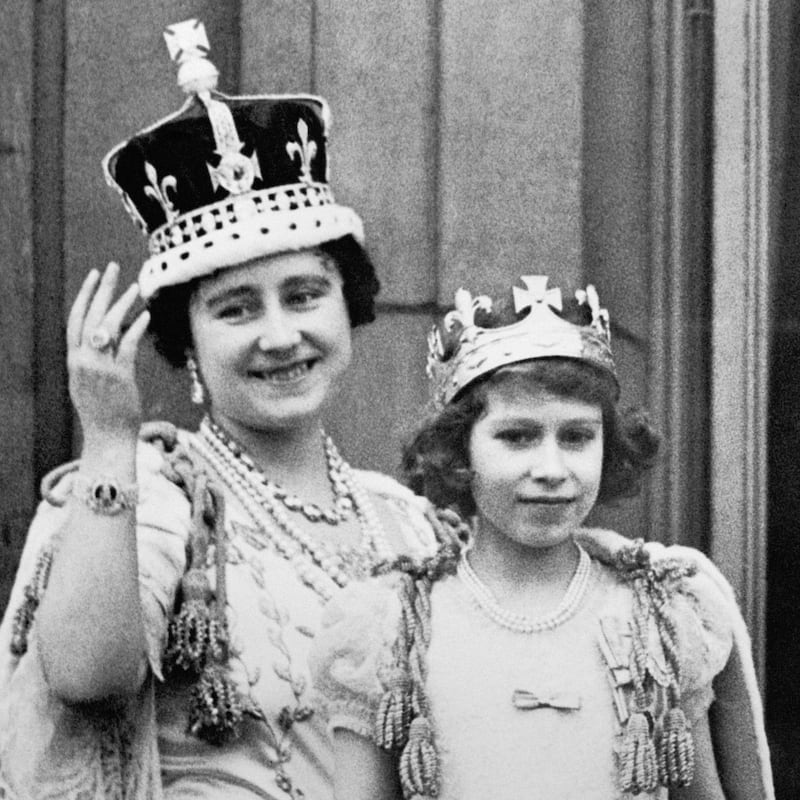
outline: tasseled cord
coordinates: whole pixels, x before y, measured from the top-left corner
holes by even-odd
[[[218,746],[239,736],[242,717],[251,708],[248,700],[241,695],[229,671],[229,635],[225,613],[226,601],[225,568],[227,558],[224,525],[224,496],[202,471],[196,469],[187,453],[172,443],[174,450],[166,446],[165,461],[162,470],[167,477],[186,492],[190,499],[192,515],[187,569],[181,580],[179,592],[180,606],[169,625],[167,646],[164,658],[166,672],[172,675],[180,674],[194,682],[191,694],[188,729],[191,734]],[[216,587],[213,592],[206,573],[208,549],[214,543]],[[159,439],[166,440],[160,431]]]
[[[677,631],[669,611],[667,590],[663,580],[655,584],[651,599],[663,650],[666,656],[670,680],[668,691],[668,709],[664,717],[658,744],[659,783],[669,787],[685,787],[691,784],[694,776],[695,758],[694,740],[690,726],[684,712],[680,706],[680,686],[681,668],[677,648]]]
[[[636,795],[642,792],[652,792],[658,784],[658,776],[656,752],[653,736],[653,720],[648,708],[648,698],[645,686],[647,675],[647,633],[649,621],[649,603],[647,597],[646,578],[638,577],[633,581],[634,604],[633,644],[630,664],[631,678],[633,683],[635,706],[626,724],[620,754],[620,783],[622,791]]]
[[[620,780],[622,791],[636,795],[642,792],[652,792],[658,784],[667,787],[684,787],[691,784],[694,774],[695,752],[691,729],[680,705],[680,663],[677,650],[677,631],[669,610],[669,593],[674,583],[690,571],[681,563],[665,562],[652,567],[641,543],[636,543],[628,553],[624,568],[629,570],[634,596],[633,648],[630,666],[634,692],[635,707],[626,725],[620,755]],[[645,684],[647,680],[647,651],[650,615],[654,617],[663,651],[666,657],[670,683],[667,691],[668,709],[662,720],[656,747],[653,737],[654,722],[647,708],[649,704]]]
[[[458,516],[442,511],[427,515],[440,545],[434,556],[417,563],[404,556],[380,571],[398,570],[402,572],[400,587],[401,610],[398,634],[393,645],[395,668],[379,704],[375,733],[379,747],[395,754],[398,760],[398,774],[404,798],[408,800],[423,800],[438,797],[440,790],[440,768],[426,687],[427,669],[426,658],[431,636],[431,615],[430,596],[433,583],[441,576],[455,572],[460,547],[463,542],[464,526]]]

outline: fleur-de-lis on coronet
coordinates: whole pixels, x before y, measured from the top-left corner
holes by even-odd
[[[178,217],[178,212],[167,194],[168,190],[176,191],[177,185],[177,179],[173,176],[166,176],[159,185],[158,176],[155,169],[149,162],[145,162],[144,167],[150,186],[144,187],[145,195],[154,199],[158,202],[165,214],[168,222],[171,222]]]
[[[295,155],[299,156],[300,162],[300,180],[305,183],[311,183],[311,162],[315,157],[317,153],[317,142],[308,139],[308,127],[306,122],[301,118],[297,125],[298,134],[300,139],[300,145],[296,142],[288,142],[286,145],[286,151],[292,161],[294,161]]]
[[[562,310],[562,298],[560,288],[547,289],[548,276],[521,276],[520,280],[525,284],[526,288],[512,287],[515,312],[519,313],[527,308],[536,309],[536,304],[550,307],[558,311]]]
[[[475,326],[475,313],[479,308],[491,313],[492,307],[492,300],[488,296],[482,295],[473,298],[468,290],[461,288],[455,293],[454,302],[455,309],[446,314],[443,321],[445,331],[451,332],[456,324],[460,324],[464,330],[464,334],[468,339],[476,332],[472,330]]]
[[[610,317],[607,309],[601,308],[598,294],[594,286],[590,284],[583,290],[576,290],[575,296],[579,304],[588,306],[592,315],[592,320],[591,325],[610,342]]]

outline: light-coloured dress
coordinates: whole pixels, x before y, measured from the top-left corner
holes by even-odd
[[[441,577],[431,589],[431,630],[426,683],[441,776],[440,800],[510,800],[525,797],[545,797],[554,800],[610,800],[625,797],[618,787],[618,755],[627,707],[633,592],[613,567],[593,559],[588,587],[575,614],[554,629],[523,633],[501,626],[485,613],[458,574]],[[328,607],[311,656],[312,673],[332,728],[345,728],[376,741],[378,705],[396,671],[394,646],[401,612],[396,574],[348,587]],[[705,714],[714,698],[713,679],[725,666],[734,645],[734,618],[729,596],[708,573],[701,570],[684,580],[670,602],[680,654],[682,706],[690,723]],[[667,800],[666,788],[637,796]],[[655,675],[665,670],[657,656],[648,666]]]
[[[43,502],[32,525],[0,637],[0,775],[4,775],[9,798],[102,798],[104,781],[123,787],[112,796],[143,798],[211,798],[236,800],[248,798],[331,800],[332,753],[325,725],[312,700],[307,658],[325,603],[272,547],[234,496],[226,491],[227,570],[227,612],[234,655],[230,664],[239,689],[264,719],[246,716],[238,740],[220,747],[187,733],[191,686],[161,679],[168,618],[185,565],[191,508],[185,493],[162,475],[163,455],[155,446],[142,443],[139,448],[137,470],[140,493],[137,530],[141,592],[152,675],[136,702],[111,721],[65,706],[50,697],[36,662],[36,625],[31,629],[27,653],[19,660],[8,653],[14,612],[22,601],[38,554],[58,532],[67,510]],[[421,555],[431,551],[432,535],[421,500],[386,476],[356,471],[356,477],[384,518],[390,550]],[[57,493],[68,496],[70,476],[59,482]],[[181,436],[191,452],[192,435]]]

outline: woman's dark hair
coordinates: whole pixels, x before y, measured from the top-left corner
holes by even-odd
[[[341,238],[326,242],[313,248],[333,260],[343,280],[343,292],[352,328],[375,321],[375,299],[380,287],[374,266],[367,252],[350,234]],[[190,282],[162,288],[155,297],[150,300],[148,307],[151,317],[148,330],[153,339],[155,349],[174,367],[185,366],[187,354],[192,348],[189,308],[191,298],[200,280],[196,279]]]
[[[643,413],[632,409],[620,411],[617,406],[617,384],[609,373],[584,361],[556,357],[535,359],[504,367],[472,383],[453,401],[424,423],[404,449],[402,465],[406,482],[415,492],[425,495],[438,507],[452,508],[464,517],[472,516],[477,511],[471,489],[471,476],[469,460],[469,440],[473,425],[486,412],[489,389],[503,384],[513,383],[547,391],[557,396],[601,405],[603,419],[604,453],[598,503],[607,503],[619,498],[633,496],[639,492],[644,472],[653,465],[661,439]]]

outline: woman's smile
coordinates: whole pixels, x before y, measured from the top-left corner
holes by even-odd
[[[255,379],[271,383],[281,384],[284,383],[296,383],[308,376],[320,359],[316,358],[297,361],[291,364],[272,367],[263,367],[252,369],[248,371],[248,376]]]

